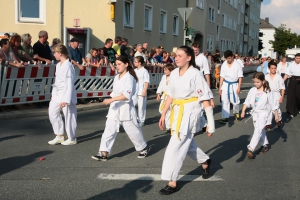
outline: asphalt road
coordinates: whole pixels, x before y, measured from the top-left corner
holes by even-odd
[[[136,174],[146,179],[149,174],[159,176],[165,149],[171,136],[158,129],[158,103],[154,100],[148,100],[146,125],[142,129],[148,142],[152,147],[148,157],[139,160],[132,144],[123,130],[119,133],[108,161],[104,162],[92,160],[91,156],[97,153],[105,124],[107,108],[87,111],[78,113],[77,145],[71,146],[50,146],[46,142],[54,138],[53,132],[47,116],[5,120],[0,120],[0,199],[104,199],[128,199],[132,200],[139,199],[253,199],[300,199],[300,175],[299,171],[300,161],[299,156],[300,148],[299,123],[300,125],[299,115],[291,120],[285,113],[285,101],[282,106],[284,126],[281,130],[273,124],[271,131],[267,133],[271,147],[270,151],[251,160],[246,157],[247,147],[253,132],[252,120],[235,122],[232,116],[228,125],[220,125],[221,109],[219,98],[214,90],[217,106],[214,110],[217,129],[213,137],[209,138],[201,132],[196,134],[195,139],[199,147],[212,157],[211,174],[212,178],[205,181],[196,179],[202,174],[201,168],[188,157],[185,161],[180,174],[184,177],[190,177],[188,181],[179,181],[180,191],[168,197],[159,195],[158,191],[166,185],[165,181],[155,180],[133,180],[125,174]],[[251,74],[245,77],[240,97],[243,102],[248,91],[252,86]],[[112,178],[119,176],[129,180],[113,180],[103,179],[107,176]]]

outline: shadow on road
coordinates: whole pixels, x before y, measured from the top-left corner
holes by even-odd
[[[31,163],[35,161],[35,160],[47,155],[53,153],[53,151],[39,151],[41,152],[36,152],[36,153],[25,156],[18,156],[7,158],[0,160],[0,176],[4,174],[8,173],[14,170],[18,169]]]
[[[95,139],[101,138],[102,134],[104,131],[105,130],[98,130],[100,131],[96,131],[92,133],[89,133],[89,134],[77,137],[77,143],[80,143]]]
[[[21,137],[26,136],[24,135],[11,135],[13,136],[8,136],[1,138],[0,137],[0,142],[7,140],[8,140]]]
[[[107,191],[89,198],[87,199],[90,200],[114,200],[118,199],[127,200],[137,200],[138,198],[137,192],[138,193],[146,193],[150,191],[153,187],[152,183],[154,182],[152,181],[139,180],[135,180],[125,184],[122,188],[118,188]]]

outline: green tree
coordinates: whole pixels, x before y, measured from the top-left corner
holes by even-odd
[[[290,28],[287,28],[285,24],[281,24],[278,28],[275,28],[274,39],[274,41],[269,41],[269,43],[273,45],[274,51],[278,52],[280,56],[281,55],[285,55],[285,50],[290,47],[294,47],[295,45],[299,46],[300,44],[300,38],[296,33],[292,33]]]

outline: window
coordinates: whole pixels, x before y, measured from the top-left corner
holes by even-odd
[[[234,0],[234,8],[237,9],[238,7],[238,0]]]
[[[26,22],[41,23],[45,23],[45,13],[46,11],[45,0],[15,0],[15,2],[16,8],[15,6],[17,17],[17,21],[20,22]]]
[[[204,7],[204,0],[196,0],[196,6],[201,9],[205,8]]]
[[[149,5],[145,4],[144,11],[144,30],[151,31],[152,29],[152,21],[153,11],[153,7]]]
[[[221,50],[222,52],[226,51],[225,44],[225,40],[223,38],[221,41]]]
[[[222,9],[221,8],[221,0],[218,0],[218,10]]]
[[[243,44],[240,44],[239,49],[239,53],[242,54],[243,48]]]
[[[160,33],[166,33],[167,25],[167,11],[163,10],[161,10],[160,13]]]
[[[132,0],[125,0],[124,3],[124,10],[123,14],[124,12],[123,21],[124,27],[133,28],[134,26],[134,1]]]
[[[209,7],[209,16],[208,20],[211,22],[214,22],[215,20],[215,9],[211,7]]]
[[[173,16],[173,35],[178,36],[179,24],[179,16],[175,14]]]
[[[237,29],[237,22],[238,21],[234,20],[233,25],[233,30],[236,31]]]
[[[226,14],[222,14],[222,26],[225,27],[226,27],[227,23],[227,15]]]
[[[213,51],[213,48],[214,40],[213,36],[209,36],[208,34],[207,39],[207,51]]]
[[[244,14],[246,13],[244,13],[245,11],[244,4],[241,4],[241,13]]]
[[[240,33],[243,34],[244,32],[244,26],[245,25],[241,24],[240,29]]]
[[[217,30],[216,41],[219,41],[219,23],[217,26]]]
[[[234,0],[230,0],[230,5],[233,6],[234,4]]]

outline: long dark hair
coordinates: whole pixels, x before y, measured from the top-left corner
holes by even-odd
[[[187,56],[191,56],[191,60],[189,62],[189,66],[192,66],[197,69],[200,70],[200,67],[196,65],[195,59],[195,55],[193,49],[191,47],[185,46],[180,46],[177,50],[179,49],[184,51],[187,55]]]
[[[120,55],[116,60],[123,62],[124,64],[128,64],[127,68],[127,72],[128,70],[129,72],[134,78],[138,83],[138,79],[134,70],[128,57],[126,56]]]
[[[133,59],[135,59],[139,62],[140,62],[142,66],[145,66],[145,62],[143,57],[141,56],[137,56]]]
[[[269,84],[267,80],[265,80],[265,76],[263,72],[257,72],[253,75],[253,79],[256,78],[262,81],[263,83],[263,91],[266,92],[266,93],[271,91]]]

